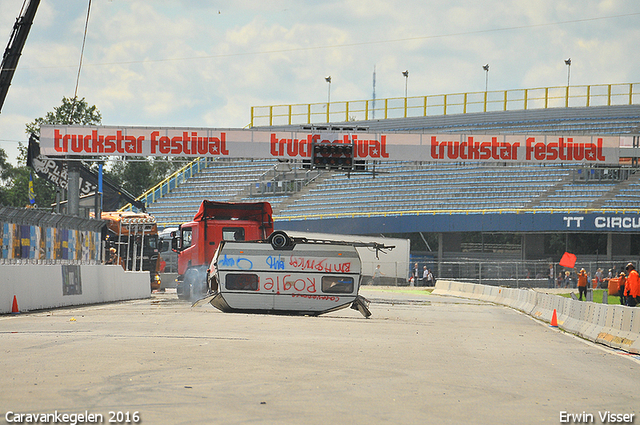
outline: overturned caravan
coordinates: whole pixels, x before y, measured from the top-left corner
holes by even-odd
[[[348,307],[359,310],[367,319],[371,314],[368,308],[369,302],[358,294],[361,281],[361,262],[355,245],[365,245],[380,249],[392,249],[376,243],[364,244],[291,238],[283,231],[276,231],[265,241],[243,242],[222,242],[213,258],[207,277],[210,295],[194,303],[194,307],[208,302],[223,312],[255,312],[264,313],[318,315]]]

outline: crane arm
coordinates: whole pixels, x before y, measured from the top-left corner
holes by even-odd
[[[24,11],[16,20],[9,42],[3,56],[0,68],[0,112],[7,94],[20,57],[35,16],[36,11],[41,0],[30,0],[28,5]]]

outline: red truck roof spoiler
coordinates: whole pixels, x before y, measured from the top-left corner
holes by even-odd
[[[224,220],[233,219],[250,220],[262,223],[272,223],[272,210],[271,205],[267,202],[245,203],[237,203],[221,202],[204,200],[200,206],[198,211],[194,217],[194,221],[200,221],[213,219]]]

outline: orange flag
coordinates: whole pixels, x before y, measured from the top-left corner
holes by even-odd
[[[576,255],[566,252],[565,252],[560,261],[558,265],[569,268],[573,268],[575,266],[576,260],[577,259]]]

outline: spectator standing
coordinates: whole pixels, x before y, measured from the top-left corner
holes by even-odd
[[[603,270],[600,268],[598,268],[595,274],[595,278],[596,282],[595,282],[598,287],[600,287],[602,282],[603,282],[604,278],[603,274]]]
[[[426,269],[425,273],[423,277],[424,281],[426,286],[434,286],[433,278],[433,274],[431,273],[430,269]]]
[[[113,264],[117,264],[117,256],[116,249],[112,247],[109,250],[109,257],[107,260],[106,264],[110,265]]]
[[[625,285],[625,300],[627,306],[635,307],[639,301],[640,295],[640,277],[633,264],[629,262],[626,267],[627,273],[627,277]]]
[[[578,281],[577,285],[579,293],[579,300],[583,301],[582,300],[583,293],[586,301],[587,284],[588,280],[588,276],[584,268],[582,268],[579,273],[578,276]]]
[[[374,270],[373,277],[373,285],[380,285],[381,283],[381,278],[384,274],[382,273],[380,269],[380,265],[377,265],[376,269]]]
[[[413,270],[412,279],[413,277],[413,282],[414,286],[419,286],[420,278],[421,280],[421,275],[418,263],[415,263]]]
[[[620,272],[618,288],[618,294],[620,298],[621,305],[626,305],[625,300],[625,285],[626,277],[624,272]]]

